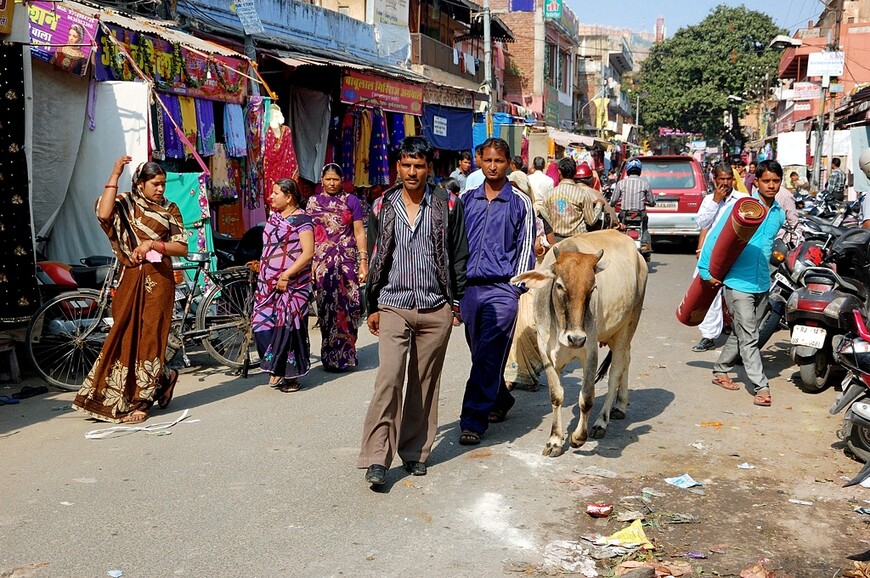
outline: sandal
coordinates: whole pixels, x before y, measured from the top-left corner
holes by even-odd
[[[171,369],[170,372],[169,383],[158,399],[158,407],[161,409],[165,409],[170,403],[173,397],[174,389],[180,373],[175,369]]]
[[[740,386],[735,383],[732,379],[725,374],[714,374],[712,379],[712,383],[724,389],[733,391],[735,390],[739,390]]]
[[[276,380],[276,376],[271,376],[269,380],[269,385],[274,388],[279,388],[283,386],[284,382],[284,378],[277,378]]]
[[[481,440],[481,435],[476,432],[469,430],[462,430],[462,431],[459,437],[459,441],[460,445],[476,445],[480,444]]]
[[[144,422],[149,417],[147,413],[141,410],[135,410],[129,414],[125,415],[121,420],[122,423],[128,424],[132,424]]]
[[[772,401],[769,389],[765,388],[760,390],[755,394],[753,402],[754,405],[763,407],[767,407],[771,406]]]
[[[284,393],[290,393],[298,391],[301,389],[301,384],[297,380],[285,381],[287,380],[282,380],[283,383],[280,385],[279,390]]]

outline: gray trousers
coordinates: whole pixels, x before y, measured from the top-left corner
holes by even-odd
[[[380,310],[379,363],[374,390],[365,420],[358,467],[363,468],[376,464],[389,468],[396,451],[403,461],[427,461],[434,442],[437,426],[440,380],[445,356],[452,329],[453,315],[452,308],[447,304],[433,310],[401,309],[383,306]]]
[[[764,372],[760,350],[758,346],[759,327],[766,305],[768,296],[767,292],[761,293],[745,293],[725,287],[724,292],[726,304],[732,315],[732,333],[727,340],[717,361],[713,368],[714,375],[731,372],[738,357],[742,358],[746,374],[754,389],[753,394],[761,389],[768,388],[769,384]]]

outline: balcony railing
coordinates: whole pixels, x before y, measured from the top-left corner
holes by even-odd
[[[427,65],[437,69],[481,84],[484,79],[482,64],[476,66],[474,75],[465,72],[462,63],[454,64],[454,52],[453,48],[425,35],[417,33],[411,35],[412,56],[411,54],[412,64]]]

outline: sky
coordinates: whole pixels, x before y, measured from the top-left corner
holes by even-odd
[[[578,17],[582,24],[598,24],[631,28],[638,31],[653,31],[658,16],[664,16],[667,36],[672,36],[679,28],[696,24],[705,18],[714,7],[720,4],[735,6],[743,5],[747,8],[769,14],[777,25],[792,32],[798,28],[805,27],[808,20],[816,20],[824,7],[821,0],[721,0],[717,1],[697,0],[567,0],[568,4]]]

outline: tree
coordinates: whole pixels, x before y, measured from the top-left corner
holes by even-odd
[[[703,134],[709,139],[721,137],[725,131],[725,114],[736,107],[745,108],[746,104],[727,97],[736,96],[746,101],[761,98],[767,85],[764,78],[776,79],[780,53],[766,48],[775,35],[786,33],[775,26],[769,15],[740,6],[735,8],[719,4],[700,24],[682,28],[672,37],[653,47],[638,76],[636,90],[646,94],[641,107],[642,124],[649,131],[665,126]]]

